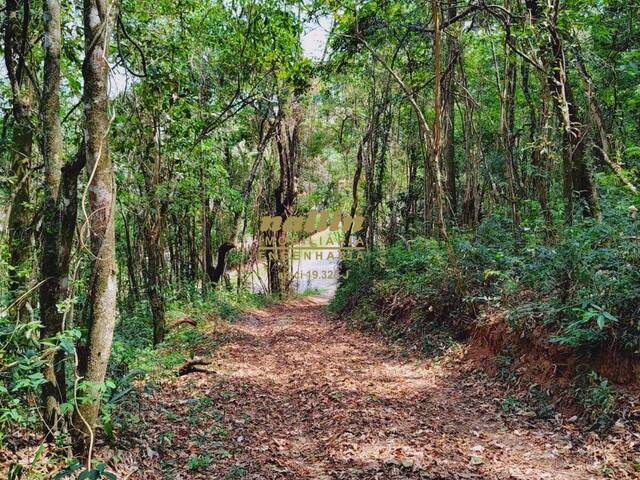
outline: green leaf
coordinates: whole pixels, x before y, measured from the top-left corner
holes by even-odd
[[[58,473],[53,477],[53,480],[60,480],[67,477],[72,475],[75,471],[81,468],[81,464],[76,461],[66,468]]]
[[[19,464],[14,463],[10,465],[8,473],[8,480],[17,480],[21,477],[23,469],[23,467]]]
[[[97,480],[99,477],[99,472],[96,470],[84,470],[86,471],[81,472],[77,480]]]
[[[73,354],[75,351],[75,345],[73,341],[71,339],[63,337],[60,341],[60,346],[65,352],[69,354]]]

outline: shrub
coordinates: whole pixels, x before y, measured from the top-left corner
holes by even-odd
[[[496,215],[486,218],[473,234],[460,229],[451,234],[452,255],[438,242],[421,238],[368,252],[361,258],[347,262],[349,276],[341,282],[329,309],[368,328],[384,331],[394,338],[435,326],[447,325],[460,327],[460,321],[487,304],[506,311],[508,320],[514,329],[532,332],[537,326],[544,326],[550,334],[547,340],[580,351],[588,352],[608,348],[636,354],[640,348],[640,252],[634,232],[637,228],[622,208],[607,209],[608,215],[601,224],[588,219],[578,220],[573,226],[564,228],[551,244],[531,233],[527,234],[523,245],[515,246],[512,240],[509,220]]]

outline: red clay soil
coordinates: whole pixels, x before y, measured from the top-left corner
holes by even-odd
[[[625,430],[601,439],[594,434],[582,435],[575,425],[559,417],[547,422],[504,412],[501,406],[506,394],[502,386],[468,364],[463,347],[453,350],[438,362],[404,357],[379,338],[368,337],[326,317],[322,298],[311,298],[250,313],[229,327],[229,341],[210,356],[212,373],[196,373],[162,381],[155,390],[142,396],[140,416],[145,436],[134,441],[128,451],[112,452],[103,447],[97,449],[97,456],[106,460],[122,479],[443,479],[543,479],[640,478],[632,467],[640,455],[638,434]]]

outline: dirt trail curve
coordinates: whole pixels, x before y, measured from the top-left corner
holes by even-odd
[[[251,313],[231,326],[229,341],[212,356],[211,374],[197,373],[182,377],[148,395],[152,406],[143,412],[143,420],[149,427],[146,447],[138,449],[138,469],[130,478],[217,479],[538,479],[579,479],[602,478],[594,470],[594,460],[581,451],[570,433],[547,422],[504,414],[499,406],[504,394],[496,384],[481,381],[482,376],[451,361],[435,364],[426,360],[404,359],[379,339],[363,335],[327,318],[323,311],[325,300],[317,296]]]

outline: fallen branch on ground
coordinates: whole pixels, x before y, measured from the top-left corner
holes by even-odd
[[[196,321],[191,318],[187,316],[185,316],[173,323],[171,326],[172,329],[178,327],[179,325],[186,324],[196,327],[197,324]]]
[[[197,372],[206,373],[215,373],[212,371],[204,368],[200,368],[200,366],[205,365],[210,365],[211,362],[198,357],[196,357],[187,361],[178,369],[177,374],[179,376],[187,375],[188,374]]]

